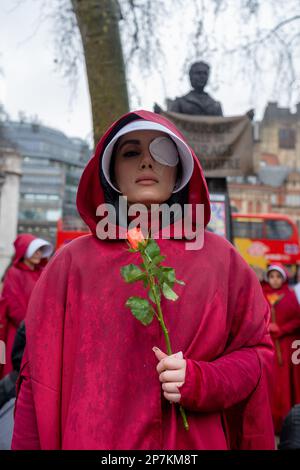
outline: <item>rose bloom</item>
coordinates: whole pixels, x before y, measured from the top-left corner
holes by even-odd
[[[267,297],[267,298],[271,305],[274,305],[276,303],[280,296],[276,293],[272,294],[268,294]]]
[[[142,243],[146,240],[145,239],[142,232],[140,228],[134,227],[136,228],[130,229],[127,233],[127,239],[130,244],[131,248],[135,249],[136,251],[138,248],[138,243]]]

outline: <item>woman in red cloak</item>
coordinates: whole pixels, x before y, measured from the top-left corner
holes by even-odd
[[[129,207],[138,201],[148,208],[154,203],[189,203],[195,225],[198,205],[204,205],[204,226],[210,219],[209,194],[199,161],[175,126],[164,117],[147,111],[135,111],[123,116],[113,124],[100,141],[80,180],[77,196],[77,206],[81,216],[91,230],[91,234],[76,239],[61,249],[51,261],[40,279],[31,299],[26,320],[27,345],[21,372],[12,449],[235,449],[274,449],[274,436],[267,390],[268,370],[273,358],[273,347],[267,328],[269,309],[256,276],[228,241],[208,231],[204,231],[204,243],[201,249],[186,249],[186,239],[176,239],[175,226],[183,221],[175,215],[168,227],[170,234],[168,240],[162,236],[166,227],[160,227],[158,243],[168,265],[175,268],[177,278],[186,281],[175,304],[162,299],[162,308],[174,350],[179,352],[168,359],[164,353],[164,338],[158,322],[154,321],[146,327],[136,320],[125,306],[128,295],[128,287],[120,276],[120,268],[132,261],[122,235],[127,229],[127,210],[120,213],[115,227],[112,222],[106,240],[102,230],[108,219],[102,203],[116,205],[120,195],[127,196]],[[179,403],[185,408],[189,424],[189,431],[184,430],[178,406],[173,403]],[[144,289],[135,282],[130,293],[143,296]]]
[[[272,319],[269,328],[276,350],[273,382],[270,393],[271,397],[271,406],[275,431],[278,436],[281,431],[283,420],[294,405],[300,403],[300,365],[296,359],[296,353],[295,348],[299,348],[300,332],[300,308],[295,294],[289,287],[287,282],[288,276],[284,266],[279,263],[268,266],[267,275],[267,282],[263,282],[263,292],[271,307]],[[298,346],[294,343],[298,339]]]
[[[6,363],[3,368],[0,378],[13,370],[11,359],[11,355],[13,344],[17,329],[23,319],[24,320],[30,296],[35,285],[42,271],[42,259],[50,256],[53,250],[52,245],[44,239],[37,238],[30,234],[19,234],[14,243],[15,254],[11,265],[6,272],[0,302],[1,315],[3,327],[3,340],[6,344]]]

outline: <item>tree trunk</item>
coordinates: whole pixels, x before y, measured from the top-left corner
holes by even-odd
[[[94,137],[95,144],[110,124],[120,116],[129,110],[128,98],[124,64],[118,24],[118,13],[116,0],[71,0],[81,34],[86,66],[92,110]]]

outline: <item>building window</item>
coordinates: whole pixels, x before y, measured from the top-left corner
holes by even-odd
[[[57,221],[62,216],[62,212],[59,208],[58,210],[47,210],[46,213],[46,220],[51,222],[53,221]]]
[[[283,128],[279,129],[279,147],[282,149],[295,149],[296,143],[296,136],[295,131],[294,129],[286,128]]]
[[[288,194],[290,195],[286,195],[285,201],[287,206],[300,206],[300,195],[296,194]]]
[[[270,198],[271,204],[273,205],[277,205],[278,203],[278,198],[276,194],[272,194]]]
[[[44,202],[52,201],[56,201],[60,200],[60,196],[57,194],[40,194],[28,193],[26,194],[22,194],[22,197],[24,200]]]

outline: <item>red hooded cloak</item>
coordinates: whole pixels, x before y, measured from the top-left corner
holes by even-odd
[[[133,262],[133,256],[126,248],[124,240],[102,241],[95,236],[97,222],[96,209],[105,200],[99,178],[99,166],[104,147],[111,137],[130,120],[144,119],[163,124],[184,140],[174,125],[161,116],[145,111],[138,111],[124,116],[109,129],[98,145],[94,156],[86,166],[78,188],[77,205],[82,218],[91,229],[92,234],[76,239],[60,250],[48,265],[32,295],[26,320],[27,348],[22,367],[12,449],[229,449],[274,449],[274,437],[266,383],[267,371],[273,357],[273,347],[267,329],[269,310],[256,276],[229,242],[206,230],[203,249],[195,251],[185,251],[185,240],[158,239],[162,254],[166,255],[166,265],[176,268],[176,277],[185,281],[186,285],[178,287],[179,299],[175,302],[162,300],[162,307],[174,351],[183,351],[187,364],[186,380],[181,389],[181,403],[186,409],[190,430],[184,430],[178,408],[164,399],[156,369],[157,361],[151,348],[155,345],[165,350],[163,334],[156,320],[145,328],[124,305],[130,295],[145,295],[143,288],[136,283],[129,287],[120,276],[120,267]],[[198,159],[193,153],[195,161],[193,176],[189,184],[189,200],[191,204],[201,203],[205,205],[205,224],[209,221],[210,211],[207,187]]]
[[[7,271],[4,281],[2,293],[1,303],[0,307],[5,314],[5,326],[6,358],[6,363],[3,368],[2,373],[3,377],[12,370],[11,353],[16,332],[19,325],[25,316],[30,296],[35,285],[42,271],[42,267],[38,265],[35,270],[32,270],[25,264],[22,261],[29,245],[36,237],[30,234],[21,234],[16,239],[14,243],[15,250],[15,254],[12,265]]]
[[[279,328],[279,333],[275,336],[278,340],[280,351],[282,358],[282,365],[279,364],[277,355],[274,356],[274,373],[271,390],[271,406],[275,430],[276,434],[280,434],[283,420],[286,416],[294,404],[300,403],[300,365],[296,356],[293,360],[293,355],[298,353],[293,346],[294,341],[298,339],[298,344],[297,348],[299,349],[300,332],[300,308],[295,294],[289,287],[286,280],[280,289],[274,289],[267,283],[263,283],[263,291],[266,298],[271,306],[271,296],[276,295],[282,297],[274,307],[275,309],[276,322]]]

